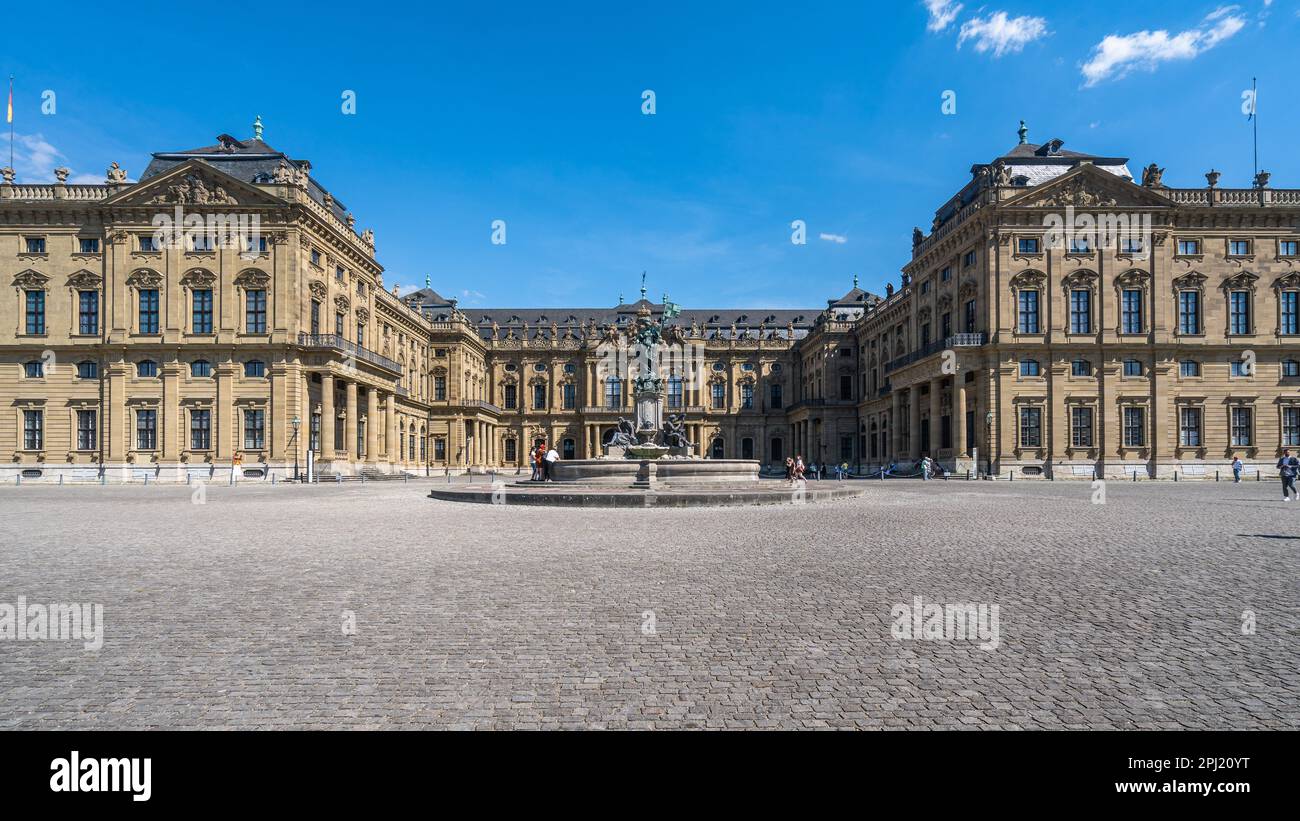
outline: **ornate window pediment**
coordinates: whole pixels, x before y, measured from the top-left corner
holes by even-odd
[[[1098,277],[1096,273],[1090,270],[1084,269],[1080,269],[1063,278],[1062,282],[1063,288],[1067,292],[1072,290],[1081,289],[1092,289],[1096,284]]]
[[[350,303],[347,297],[343,295],[339,295],[335,297],[334,303],[338,311],[346,313],[349,309]]]
[[[75,289],[88,290],[98,290],[102,285],[103,280],[101,275],[91,271],[83,269],[74,273],[69,277],[67,282],[68,286]]]
[[[1139,269],[1130,269],[1117,276],[1115,282],[1117,287],[1125,287],[1146,286],[1150,280],[1150,276],[1146,271]]]
[[[1295,272],[1279,277],[1274,281],[1273,287],[1278,290],[1293,289],[1300,288],[1300,272]]]
[[[32,269],[27,269],[17,274],[14,278],[13,285],[20,288],[41,289],[45,288],[49,280],[48,277]]]
[[[961,283],[958,293],[960,299],[967,300],[974,298],[978,292],[978,284],[974,278],[968,278]]]
[[[1203,288],[1204,284],[1207,280],[1205,276],[1196,271],[1191,271],[1174,279],[1173,284],[1175,290],[1193,290]]]
[[[1247,271],[1244,271],[1224,280],[1221,288],[1226,291],[1239,290],[1248,290],[1254,293],[1258,279],[1257,276]]]
[[[142,268],[133,272],[127,277],[126,282],[129,286],[140,288],[150,288],[159,287],[164,282],[162,275],[152,269]]]
[[[311,294],[318,299],[323,301],[328,295],[328,287],[320,280],[314,279],[309,281],[308,287]]]
[[[367,323],[369,318],[369,312],[367,308],[363,307],[359,307],[356,312],[356,316],[359,323]]]
[[[1046,275],[1040,271],[1030,269],[1019,273],[1012,277],[1009,284],[1012,290],[1023,290],[1041,288],[1046,281]]]
[[[263,271],[256,269],[246,269],[237,276],[235,280],[235,284],[241,287],[248,288],[264,288],[270,281],[270,277]]]
[[[209,286],[216,281],[216,276],[211,272],[201,268],[197,268],[189,271],[181,278],[181,284],[188,287],[202,287]]]

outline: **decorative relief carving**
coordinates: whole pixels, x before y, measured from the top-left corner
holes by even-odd
[[[246,288],[260,288],[266,286],[270,281],[270,277],[264,272],[257,269],[246,269],[237,276],[235,280],[235,284]]]
[[[233,205],[239,202],[222,187],[201,173],[192,171],[167,185],[166,192],[158,195],[148,201],[152,204],[167,203],[209,205]]]
[[[308,284],[309,292],[315,297],[323,301],[328,295],[328,288],[322,280],[315,279],[311,279]]]
[[[21,288],[43,289],[50,278],[32,269],[27,269],[17,274],[13,281],[14,286]]]

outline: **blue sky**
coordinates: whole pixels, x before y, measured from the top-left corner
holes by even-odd
[[[14,74],[19,180],[50,180],[57,164],[95,182],[112,160],[138,176],[152,152],[209,145],[220,132],[246,138],[260,113],[269,145],[313,163],[313,172],[375,235],[387,285],[422,285],[427,274],[437,290],[470,306],[611,305],[620,294],[633,300],[645,269],[651,295],[698,307],[807,307],[844,293],[858,274],[864,287],[880,293],[909,257],[912,226],[928,227],[934,210],[969,178],[969,167],[1010,149],[1022,117],[1034,143],[1058,136],[1070,149],[1131,158],[1131,171],[1157,160],[1170,186],[1202,185],[1211,166],[1223,172],[1224,187],[1250,185],[1252,131],[1242,111],[1242,91],[1259,77],[1260,159],[1276,187],[1299,187],[1300,0],[1224,4],[1161,0],[1067,4],[900,0],[890,3],[659,2],[634,11],[617,4],[432,4],[422,9],[328,3],[224,4],[202,12],[170,4],[134,3],[115,6],[109,23],[98,4],[16,5],[8,11],[8,31],[33,33],[6,41],[0,71]],[[506,245],[491,244],[491,222],[506,221]],[[791,244],[791,223],[807,223],[807,245]],[[341,113],[344,90],[356,92],[356,114]],[[642,114],[642,92],[655,91],[655,114]],[[55,91],[55,112],[42,113],[43,91]],[[956,113],[943,113],[943,93],[956,93]],[[52,36],[80,19],[76,33]]]

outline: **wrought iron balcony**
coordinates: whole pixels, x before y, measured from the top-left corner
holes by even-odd
[[[935,340],[916,350],[888,362],[884,366],[884,373],[887,374],[926,358],[944,350],[959,347],[977,347],[985,344],[986,336],[982,333],[955,334],[940,340]]]
[[[317,334],[299,333],[298,344],[303,347],[318,348],[328,348],[342,352],[347,355],[356,359],[361,360],[396,373],[400,376],[403,372],[402,366],[397,362],[384,356],[357,345],[338,334]]]

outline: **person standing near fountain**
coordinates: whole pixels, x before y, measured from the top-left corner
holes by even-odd
[[[559,460],[559,453],[552,447],[546,447],[543,459],[543,473],[545,482],[553,482],[554,463]]]

